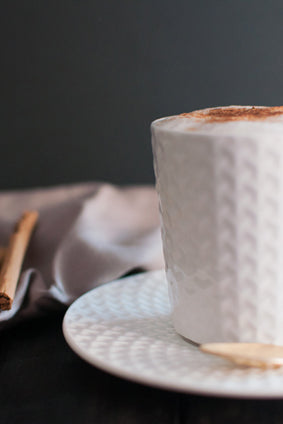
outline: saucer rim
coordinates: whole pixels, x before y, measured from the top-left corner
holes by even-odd
[[[283,399],[283,383],[281,392],[277,387],[260,388],[250,387],[240,388],[222,387],[219,383],[219,387],[215,387],[215,380],[211,386],[207,383],[198,382],[197,384],[193,381],[188,384],[188,381],[176,383],[175,380],[170,381],[162,376],[157,379],[151,376],[138,374],[124,369],[118,366],[114,366],[92,355],[85,350],[81,348],[69,331],[68,317],[72,314],[76,307],[85,297],[92,296],[94,292],[98,294],[100,290],[104,291],[106,287],[111,290],[111,286],[115,284],[120,284],[126,290],[128,284],[139,275],[144,277],[144,281],[140,281],[139,284],[143,284],[155,274],[160,278],[166,278],[163,269],[156,271],[149,271],[119,279],[113,281],[97,287],[85,293],[73,302],[68,308],[64,316],[62,324],[62,329],[65,340],[71,349],[82,359],[91,365],[107,373],[126,380],[143,385],[165,390],[183,393],[210,396],[245,399]],[[201,354],[198,348],[187,342],[188,349],[193,349]],[[180,338],[181,336],[177,333]]]

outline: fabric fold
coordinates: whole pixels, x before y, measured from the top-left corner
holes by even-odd
[[[7,244],[9,236],[15,222],[24,210],[37,209],[40,215],[38,225],[31,241],[23,266],[12,309],[0,313],[1,326],[12,319],[33,315],[42,309],[49,309],[59,304],[68,305],[80,295],[93,288],[118,278],[136,269],[149,270],[163,268],[163,263],[157,195],[154,188],[150,186],[139,186],[119,187],[103,183],[87,183],[60,187],[0,193],[0,245]]]

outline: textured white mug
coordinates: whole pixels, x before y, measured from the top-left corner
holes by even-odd
[[[160,200],[163,244],[173,321],[176,331],[183,336],[200,343],[225,341],[242,342],[283,343],[283,107],[249,107],[232,106],[220,108],[213,108],[156,120],[151,125],[156,185]]]

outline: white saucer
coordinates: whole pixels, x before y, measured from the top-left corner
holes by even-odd
[[[140,383],[166,389],[198,394],[261,398],[283,398],[283,369],[267,370],[240,367],[220,358],[205,354],[185,341],[174,331],[170,318],[170,312],[164,270],[136,275],[104,285],[87,293],[74,302],[67,311],[63,324],[64,335],[69,345],[79,356],[95,366],[114,375]]]

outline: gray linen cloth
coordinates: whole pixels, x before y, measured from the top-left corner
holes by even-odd
[[[41,189],[33,189],[22,191],[0,192],[0,245],[7,245],[12,228],[24,210],[35,209],[39,211],[39,221],[30,243],[23,266],[12,309],[0,312],[0,327],[27,317],[72,303],[78,296],[95,287],[125,275],[135,269],[148,270],[163,268],[163,260],[159,222],[158,201],[154,188],[150,186],[139,186],[119,187],[103,183],[85,183],[80,184]]]

